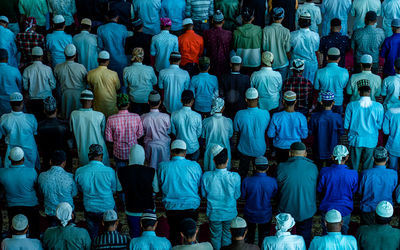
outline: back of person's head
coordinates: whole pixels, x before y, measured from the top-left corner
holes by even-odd
[[[110,9],[107,13],[106,15],[109,20],[110,18],[110,20],[118,18],[118,14],[116,10],[112,9]]]
[[[129,165],[144,165],[145,161],[145,152],[144,148],[140,145],[139,144],[135,144],[131,147],[129,157]]]
[[[338,145],[334,147],[332,155],[333,160],[339,164],[345,163],[345,162],[348,158],[349,152],[346,146],[342,145]]]
[[[342,223],[343,225],[342,217],[341,213],[338,210],[334,209],[330,209],[325,215],[325,220],[327,227],[328,232],[339,232],[341,231]]]
[[[375,222],[378,224],[389,224],[391,221],[394,211],[393,206],[390,202],[386,201],[382,201],[378,203],[378,204],[375,211]]]
[[[242,218],[241,217],[237,217],[233,219],[231,223],[231,229],[230,229],[232,236],[232,238],[238,238],[245,237],[245,236],[247,229],[247,225],[246,221]]]
[[[26,216],[22,214],[16,214],[12,219],[12,227],[14,234],[21,235],[21,234],[25,234],[28,228],[28,220]]]
[[[330,23],[331,27],[337,27],[341,26],[341,20],[338,18],[333,18]]]
[[[365,22],[368,24],[375,23],[377,20],[377,13],[374,11],[368,11],[365,16]]]
[[[184,90],[182,93],[181,98],[181,102],[182,100],[183,105],[188,105],[194,100],[194,96],[193,91],[189,90]]]
[[[197,226],[196,221],[190,218],[186,218],[182,220],[180,224],[180,231],[185,238],[188,239],[192,238],[196,235],[197,231]]]
[[[114,211],[116,210],[110,209],[112,210],[108,210],[103,213],[103,224],[105,229],[107,229],[111,227],[116,226],[116,224],[118,221],[118,214]]]
[[[216,166],[222,165],[226,163],[228,159],[228,153],[226,148],[223,148],[219,153],[214,156],[214,161]]]
[[[153,230],[157,223],[157,218],[156,214],[152,211],[148,210],[149,211],[146,211],[142,214],[140,222],[143,229],[144,230]]]
[[[377,163],[386,163],[386,162],[388,158],[388,152],[384,147],[380,146],[376,148],[375,148],[373,153],[374,161]]]
[[[361,86],[363,87],[359,87],[358,89],[360,96],[369,96],[371,91],[371,88],[368,86]]]
[[[180,62],[181,60],[181,56],[179,52],[172,52],[170,56],[170,61],[172,64],[176,64]]]
[[[103,156],[103,147],[101,145],[97,144],[93,144],[89,146],[89,150],[88,157],[90,161],[93,160],[100,158]]]
[[[294,142],[296,143],[292,143],[290,147],[290,156],[292,157],[299,156],[303,156],[305,157],[307,153],[305,144],[301,142]]]
[[[156,91],[154,90],[150,92],[148,102],[149,100],[149,104],[151,108],[159,106],[161,101],[161,97],[159,93]]]
[[[61,150],[57,150],[53,152],[51,158],[51,164],[56,166],[60,166],[62,163],[66,162],[67,158],[65,151]]]
[[[180,155],[182,156],[186,154],[187,145],[186,145],[185,141],[178,139],[171,143],[171,151],[172,155]]]
[[[300,28],[306,28],[311,26],[311,17],[310,13],[306,12],[305,12],[301,14],[298,21],[298,24]]]
[[[207,71],[210,67],[210,58],[208,57],[200,57],[199,60],[199,68],[201,72]]]
[[[254,14],[255,10],[251,8],[245,7],[242,9],[241,16],[244,22],[249,22],[254,18]]]

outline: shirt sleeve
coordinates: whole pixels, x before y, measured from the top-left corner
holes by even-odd
[[[388,78],[384,79],[381,89],[381,94],[382,96],[386,96],[387,94],[388,80],[386,79]]]
[[[301,114],[301,120],[300,118],[301,125],[300,123],[301,137],[302,139],[306,139],[308,136],[308,132],[307,121],[305,116]]]
[[[385,115],[382,127],[383,132],[385,135],[389,135],[390,133],[390,111],[387,111],[385,114]]]
[[[142,121],[139,116],[138,118],[137,116],[137,121],[138,129],[136,134],[137,138],[139,138],[143,136],[144,134],[143,126]]]
[[[191,17],[191,1],[193,0],[186,0],[185,12],[185,16],[187,17]]]
[[[345,112],[344,127],[345,129],[349,129],[350,124],[351,120],[352,111],[351,108],[353,106],[349,105],[348,105]]]
[[[49,76],[49,84],[51,89],[54,90],[56,87],[56,80],[52,72],[51,71],[50,69]]]
[[[234,179],[236,185],[235,186],[235,200],[239,199],[241,195],[241,179],[238,173],[234,173],[235,179],[235,181]]]
[[[154,36],[151,41],[150,50],[150,52],[151,56],[155,56],[156,54],[156,48],[155,43],[154,39],[155,41]]]
[[[203,198],[207,198],[206,185],[204,175],[203,176],[201,180],[201,194]]]
[[[267,136],[270,138],[274,138],[276,134],[276,127],[275,122],[274,115],[273,115],[268,128],[267,132]]]
[[[105,133],[105,137],[106,141],[111,142],[113,142],[112,127],[110,120],[111,119],[108,119],[106,124]]]

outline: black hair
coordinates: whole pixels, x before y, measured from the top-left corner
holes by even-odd
[[[186,150],[182,149],[173,149],[171,150],[172,154],[179,155],[177,154],[182,154],[186,152]]]
[[[10,102],[11,107],[19,107],[22,103],[24,101],[14,101]]]
[[[91,26],[86,24],[82,24],[81,23],[80,28],[83,29],[87,30],[91,28]]]
[[[263,171],[267,170],[269,166],[268,164],[264,165],[255,165],[256,170]]]
[[[161,100],[157,101],[156,102],[154,101],[149,101],[149,103],[150,107],[154,107],[159,105],[161,101]]]
[[[31,56],[33,61],[38,60],[43,56],[35,56],[33,55]]]
[[[108,59],[99,59],[101,58],[98,59],[100,64],[105,63],[110,60]]]
[[[311,26],[311,19],[307,19],[301,18],[298,20],[298,23],[301,29],[302,28],[306,28],[310,26]]]
[[[285,104],[288,106],[293,106],[295,103],[295,101],[289,101],[285,100]]]
[[[246,228],[231,228],[231,233],[233,238],[242,237],[243,237],[246,231]]]
[[[372,66],[372,64],[370,63],[361,63],[362,67],[365,68],[371,68]]]
[[[328,60],[334,60],[334,61],[339,59],[341,56],[339,55],[328,55]]]
[[[335,18],[331,20],[330,25],[332,27],[336,27],[341,26],[341,20],[339,18]]]
[[[378,224],[382,224],[380,225],[386,224],[390,224],[390,223],[392,219],[392,217],[386,218],[382,217],[375,213],[375,222]]]
[[[156,225],[157,220],[147,219],[141,219],[141,223],[143,228],[145,229],[149,227],[154,227],[155,223]]]
[[[57,150],[53,152],[51,156],[51,161],[53,165],[59,165],[66,161],[67,159],[66,153],[62,150]]]
[[[66,59],[69,60],[75,57],[75,55],[71,56],[66,56]]]
[[[321,103],[322,101],[322,106],[325,107],[330,107],[332,105],[333,101],[334,100],[322,100]]]
[[[107,221],[105,222],[104,220],[103,224],[104,222],[104,228],[106,228],[106,229],[110,227],[115,225],[116,221]]]
[[[191,101],[194,100],[194,96],[193,91],[189,90],[185,90],[182,92],[181,99],[182,103],[185,105],[190,104]]]
[[[220,165],[225,164],[228,159],[228,153],[226,148],[224,148],[219,154],[214,157],[214,160],[216,165]]]
[[[182,58],[174,57],[170,56],[170,62],[172,63],[176,63],[180,61],[181,59]]]
[[[210,66],[210,64],[199,64],[199,67],[200,71],[206,71]]]
[[[137,31],[143,28],[144,27],[143,23],[141,24],[133,27],[134,32],[135,31]]]
[[[54,29],[61,29],[65,26],[65,22],[60,23],[54,24]]]
[[[196,234],[197,228],[196,222],[193,219],[189,218],[184,218],[180,224],[180,230],[185,237],[187,238],[191,238]]]
[[[368,86],[363,86],[359,88],[358,89],[359,93],[360,91],[360,95],[366,94],[370,92],[371,90],[372,89]]]
[[[378,158],[374,157],[375,162],[380,163],[382,163],[386,161],[387,160],[386,156],[385,158]]]

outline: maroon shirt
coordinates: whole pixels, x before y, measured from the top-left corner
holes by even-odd
[[[213,75],[221,76],[222,74],[230,72],[230,53],[232,46],[232,31],[225,30],[220,27],[215,27],[211,29],[204,31],[204,38],[206,53],[209,58],[210,58],[211,64],[210,74],[215,74]]]

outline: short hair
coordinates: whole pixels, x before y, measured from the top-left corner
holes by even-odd
[[[171,150],[172,154],[178,155],[179,154],[183,154],[187,151],[183,149],[173,149]]]
[[[13,101],[11,102],[10,103],[11,107],[16,107],[20,106],[23,102],[24,101]]]
[[[196,222],[191,218],[186,218],[181,221],[180,226],[182,234],[187,238],[189,238],[193,237],[196,233],[197,229]]]
[[[60,29],[64,27],[65,26],[65,22],[60,23],[54,24],[54,28],[56,29]]]
[[[99,57],[98,61],[99,59],[99,63],[105,63],[111,59],[100,59]]]
[[[33,60],[37,60],[41,58],[42,56],[43,55],[39,56],[35,56],[33,55],[31,56]]]
[[[199,67],[200,71],[206,71],[210,66],[210,64],[200,64]]]
[[[80,28],[83,29],[87,30],[91,28],[91,26],[86,24],[82,24],[81,23]]]
[[[379,163],[383,163],[383,162],[387,161],[387,157],[381,158],[374,157],[375,162]]]
[[[67,159],[66,153],[62,150],[57,150],[53,152],[51,156],[51,161],[53,165],[59,165],[66,161]]]
[[[293,106],[295,103],[295,101],[289,101],[285,100],[285,104],[288,106]]]
[[[181,99],[183,104],[185,105],[189,104],[193,99],[194,101],[194,96],[193,91],[189,90],[185,90],[182,92]]]
[[[231,233],[233,238],[242,237],[243,237],[246,231],[246,228],[231,228]]]
[[[372,66],[372,64],[370,63],[361,63],[362,67],[365,68],[371,68]]]
[[[150,107],[154,107],[159,105],[161,101],[162,100],[156,101],[150,101],[149,99],[149,103]]]
[[[149,227],[154,227],[157,221],[158,220],[146,219],[141,219],[141,223],[143,228],[145,229]]]
[[[378,224],[389,224],[391,222],[392,218],[392,217],[387,218],[379,216],[379,215],[375,213],[375,222]]]
[[[214,157],[215,164],[217,165],[221,165],[225,163],[228,159],[228,153],[226,148],[224,148],[219,154]]]
[[[339,55],[328,55],[328,60],[337,60],[342,56]]]
[[[302,28],[306,28],[310,26],[311,26],[311,19],[306,19],[300,18],[298,22],[298,23],[301,29]]]
[[[106,228],[110,228],[108,227],[114,226],[117,220],[113,221],[103,221],[105,229]]]
[[[75,57],[77,55],[72,55],[74,56],[66,56],[66,59],[69,60]]]
[[[321,103],[322,101],[322,106],[325,107],[330,107],[332,105],[333,101],[334,100],[322,100]]]
[[[368,93],[372,90],[371,89],[369,86],[363,86],[359,88],[358,89],[359,93],[360,91],[360,95]]]
[[[335,18],[331,20],[330,25],[332,27],[336,27],[341,26],[341,20],[339,18]]]

